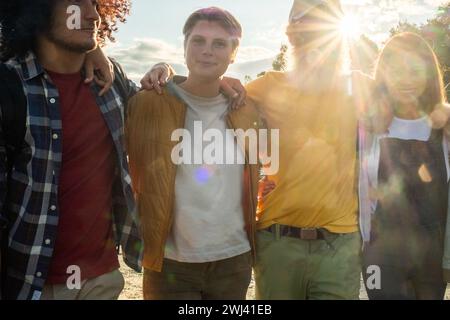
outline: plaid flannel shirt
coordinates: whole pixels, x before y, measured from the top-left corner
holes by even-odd
[[[5,138],[0,128],[0,199],[5,199],[8,190],[8,201],[0,200],[1,213],[8,219],[10,228],[9,240],[6,299],[39,300],[47,277],[57,235],[59,211],[58,202],[58,183],[61,170],[62,152],[62,127],[58,91],[45,71],[39,63],[33,53],[29,53],[24,59],[12,59],[6,63],[9,68],[16,70],[22,81],[27,101],[26,134],[23,148],[16,158],[10,178],[10,185],[7,180]],[[137,87],[123,75],[127,84],[128,97],[121,97],[118,89],[114,87],[102,97],[97,96],[100,88],[93,83],[91,88],[113,139],[117,161],[115,182],[113,188],[113,226],[117,249],[121,246],[125,263],[136,271],[141,272],[142,244],[138,221],[128,168],[127,158],[124,148],[124,101],[137,92]]]

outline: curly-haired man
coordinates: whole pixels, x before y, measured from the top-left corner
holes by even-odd
[[[81,70],[88,56],[113,33],[117,21],[123,21],[130,8],[129,0],[0,0],[0,59],[12,75],[20,79],[26,100],[26,130],[22,146],[9,167],[7,133],[2,125],[0,132],[0,213],[9,223],[6,276],[3,282],[3,299],[116,299],[123,288],[124,280],[119,271],[117,248],[122,245],[124,261],[136,270],[140,270],[142,249],[123,140],[123,118],[125,101],[138,90],[115,63],[117,76],[120,80],[105,94],[99,95],[102,88],[96,83],[86,83]],[[71,14],[68,8],[73,5],[78,6],[80,28],[69,28],[67,23]]]

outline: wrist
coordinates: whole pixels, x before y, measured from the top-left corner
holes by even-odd
[[[170,64],[163,62],[159,62],[152,67],[151,71],[158,70],[156,69],[161,69],[165,71],[167,71],[169,78],[171,78],[176,75],[176,73],[172,66]]]

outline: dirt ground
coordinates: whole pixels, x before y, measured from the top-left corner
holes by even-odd
[[[125,287],[119,299],[122,300],[142,300],[142,275],[135,272],[124,265],[121,260],[121,271],[123,274],[126,282]],[[252,279],[247,295],[247,300],[255,300],[255,285],[253,279]],[[362,281],[361,285],[360,300],[368,300]],[[450,286],[448,286],[446,294],[446,300],[450,300]]]

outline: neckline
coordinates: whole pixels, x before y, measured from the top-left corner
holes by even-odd
[[[414,119],[405,119],[394,116],[393,119],[398,122],[403,123],[414,123],[427,122],[428,124],[428,116],[424,116],[420,118]]]
[[[224,95],[221,93],[214,97],[203,97],[195,95],[187,91],[180,86],[178,84],[174,83],[175,86],[177,90],[178,90],[189,98],[204,102],[216,102],[225,99]]]
[[[67,80],[80,79],[82,78],[82,76],[81,72],[71,73],[60,73],[49,70],[45,70],[50,77],[51,78],[53,79],[56,78],[63,80]]]

